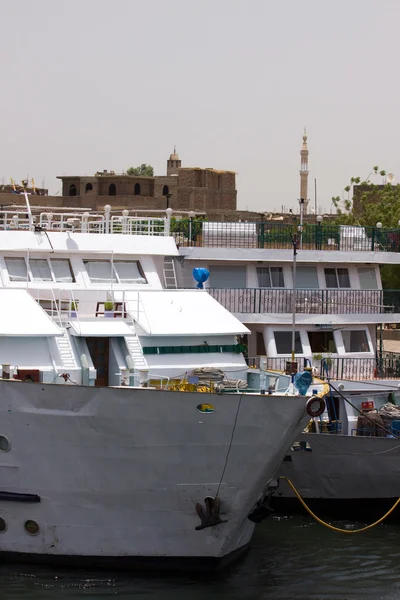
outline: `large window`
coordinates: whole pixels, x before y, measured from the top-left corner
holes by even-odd
[[[274,334],[276,346],[277,354],[290,354],[292,351],[292,331],[275,331]],[[296,330],[295,335],[295,353],[298,354],[303,352],[300,336],[300,332]]]
[[[282,267],[257,267],[258,286],[262,288],[284,288],[283,272]]]
[[[296,289],[318,289],[319,285],[317,272],[317,268],[314,266],[297,266],[296,271]]]
[[[374,290],[378,289],[378,287],[375,269],[374,267],[359,267],[358,271],[360,283],[360,288],[364,290]]]
[[[52,258],[36,259],[33,258],[29,259],[29,264],[27,269],[27,263],[23,257],[5,257],[5,260],[10,281],[27,281],[27,276],[30,281],[37,282],[55,282],[70,283],[75,281],[69,260]]]
[[[369,346],[367,336],[365,330],[342,330],[342,334],[345,350],[347,352],[369,352]]]
[[[246,288],[246,266],[210,266],[209,270],[210,272],[210,287],[215,288],[223,288],[227,289],[232,288]]]
[[[8,274],[10,281],[27,281],[27,267],[24,258],[20,257],[6,257],[5,260]]]
[[[139,261],[114,261],[113,263],[109,260],[83,260],[84,264],[90,279],[91,283],[107,283],[111,282],[116,283],[123,283],[146,284],[147,281],[138,262]]]
[[[334,340],[333,331],[314,331],[312,332],[308,332],[309,340],[312,353],[337,353],[336,345]]]
[[[348,272],[348,268],[325,268],[325,272],[326,288],[350,288],[350,281]]]

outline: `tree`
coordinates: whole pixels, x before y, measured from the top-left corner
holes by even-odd
[[[153,177],[154,175],[154,168],[150,165],[144,163],[139,166],[135,167],[131,167],[127,169],[127,174],[133,176],[144,176]]]
[[[348,198],[342,201],[339,196],[332,198],[332,202],[337,209],[336,223],[340,225],[348,224],[374,228],[379,221],[385,229],[399,229],[400,211],[400,184],[394,185],[390,183],[373,184],[369,179],[370,175],[374,174],[386,177],[386,170],[379,170],[379,166],[374,166],[372,171],[366,180],[361,181],[359,177],[352,177],[349,185],[343,189],[348,193]],[[400,265],[383,265],[381,269],[383,288],[400,289]],[[400,236],[394,231],[391,236],[400,240]],[[350,189],[352,189],[352,197],[350,198]]]

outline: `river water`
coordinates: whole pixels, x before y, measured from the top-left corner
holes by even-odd
[[[335,533],[312,521],[306,516],[279,517],[274,516],[257,527],[252,547],[245,559],[232,567],[226,574],[216,576],[175,574],[158,576],[151,573],[140,574],[75,571],[25,566],[0,565],[0,600],[75,600],[93,598],[99,600],[114,597],[118,600],[300,600],[351,600],[355,599],[396,600],[400,598],[400,525],[383,524],[365,533],[350,535]],[[338,527],[357,528],[363,524],[338,521],[330,521]]]

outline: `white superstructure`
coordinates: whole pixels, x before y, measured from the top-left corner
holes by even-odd
[[[380,223],[375,227],[342,226],[322,223],[320,216],[315,224],[304,226],[302,236],[296,224],[270,223],[205,223],[200,233],[187,240],[181,240],[180,255],[181,269],[177,271],[179,285],[186,287],[193,283],[192,272],[193,267],[207,268],[211,274],[205,285],[210,295],[236,316],[252,333],[244,339],[248,347],[248,363],[256,367],[263,363],[273,369],[284,370],[291,359],[294,308],[295,336],[295,358],[299,369],[307,365],[318,375],[330,379],[357,408],[352,408],[339,393],[333,393],[325,413],[315,420],[314,433],[304,433],[281,468],[281,473],[290,477],[305,498],[388,498],[400,496],[400,487],[393,476],[393,465],[397,456],[397,432],[386,431],[378,441],[371,428],[357,426],[360,414],[371,401],[377,411],[385,404],[390,393],[396,391],[400,380],[400,357],[382,351],[382,329],[389,324],[400,322],[400,290],[383,290],[379,266],[386,264],[400,264],[400,229],[383,229]],[[294,271],[293,235],[297,236],[296,277]],[[294,496],[288,487],[282,487],[284,495]]]
[[[14,559],[74,561],[95,564],[152,566],[207,567],[236,557],[246,549],[266,498],[268,483],[291,444],[307,422],[306,398],[291,393],[288,380],[264,372],[264,388],[273,386],[268,394],[248,388],[248,368],[242,351],[249,329],[205,291],[174,289],[169,281],[179,254],[173,237],[169,235],[170,218],[136,219],[124,213],[114,217],[107,208],[104,215],[3,214],[0,223],[0,357],[3,377],[0,382],[0,554]],[[323,384],[316,390],[323,396]]]

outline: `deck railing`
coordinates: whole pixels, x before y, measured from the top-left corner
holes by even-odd
[[[295,293],[295,305],[297,313],[318,314],[369,314],[398,312],[400,308],[400,290],[362,290],[340,289],[297,289]],[[255,288],[207,288],[208,293],[228,310],[234,313],[292,313],[293,289]]]
[[[133,216],[129,216],[128,211],[123,211],[118,214],[112,214],[109,210],[102,213],[83,212],[44,212],[34,215],[30,218],[27,212],[6,211],[0,212],[0,230],[20,230],[53,231],[64,231],[80,233],[143,235],[150,235],[155,236],[170,235],[170,216],[152,218]]]
[[[293,235],[296,228],[293,224],[287,223],[265,222],[257,223],[241,222],[237,223],[217,222],[200,222],[195,220],[190,224],[185,220],[175,222],[171,232],[180,246],[209,247],[253,248],[270,249],[291,249],[293,244]],[[387,252],[400,252],[400,228],[395,229],[328,224],[317,225],[313,224],[305,224],[301,239],[301,247],[305,250],[329,250],[352,251]]]
[[[356,381],[369,380],[400,379],[400,356],[396,355],[386,356],[380,358],[353,358],[349,357],[337,358],[329,358],[322,361],[313,362],[319,376],[328,377],[334,380],[349,380]],[[261,357],[259,356],[246,358],[247,364],[251,367],[260,368],[261,364],[266,369],[281,371],[285,370],[286,362],[291,360],[290,356],[284,357]],[[296,358],[298,365],[298,371],[302,370],[304,363],[304,357]]]

